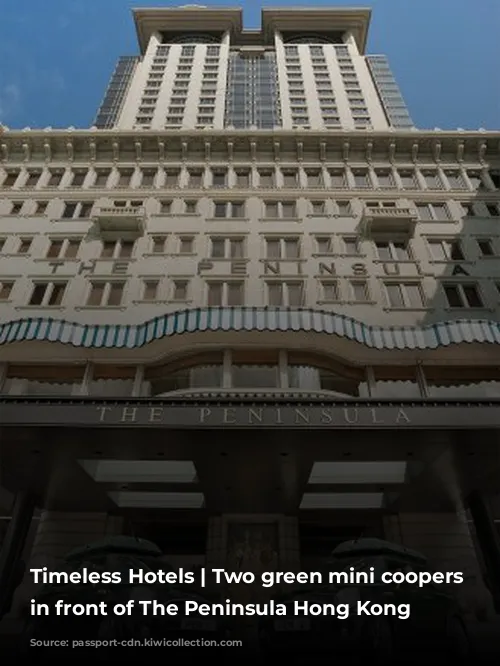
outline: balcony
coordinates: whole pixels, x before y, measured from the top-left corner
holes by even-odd
[[[364,235],[369,236],[380,234],[399,234],[409,236],[413,236],[414,231],[418,218],[418,214],[415,208],[403,207],[371,207],[367,206],[364,210],[362,221]]]
[[[137,236],[142,234],[144,229],[145,213],[144,207],[140,206],[125,206],[121,207],[107,206],[100,206],[97,210],[93,217],[101,233],[106,234],[119,234],[122,238],[126,235]]]

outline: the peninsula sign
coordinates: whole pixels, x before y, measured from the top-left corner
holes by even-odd
[[[158,401],[119,402],[74,400],[70,398],[49,400],[0,400],[0,423],[6,426],[41,426],[82,427],[229,429],[249,428],[352,429],[427,429],[500,428],[500,405],[492,402],[462,403],[428,403],[421,401],[409,403],[373,403],[369,401],[349,403],[312,404],[288,403],[242,404],[220,403],[170,403]]]

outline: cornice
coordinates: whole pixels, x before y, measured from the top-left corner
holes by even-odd
[[[411,163],[466,162],[479,165],[500,160],[500,131],[488,131],[481,129],[473,131],[458,130],[452,131],[435,130],[381,131],[364,132],[345,130],[336,132],[275,130],[263,130],[251,132],[233,130],[139,131],[112,129],[108,130],[86,129],[34,129],[12,130],[3,127],[0,136],[0,163],[36,164],[81,161],[93,163],[111,162],[116,163],[125,161],[138,163],[175,161],[238,162],[244,154],[244,161],[263,161],[263,156],[269,156],[268,161],[289,161],[286,156],[293,155],[296,162],[366,162],[395,161]]]

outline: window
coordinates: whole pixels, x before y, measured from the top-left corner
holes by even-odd
[[[460,171],[452,170],[444,171],[449,185],[451,189],[456,189],[460,190],[462,189],[466,189],[466,186],[464,180]]]
[[[196,214],[197,212],[197,201],[190,200],[186,200],[184,203],[184,210],[185,214]]]
[[[165,186],[169,188],[174,188],[178,186],[179,178],[180,173],[179,170],[167,170],[165,176]]]
[[[86,218],[90,217],[94,202],[65,202],[63,212],[61,217],[65,219],[78,218]]]
[[[487,189],[485,184],[483,180],[482,173],[478,171],[467,171],[467,175],[474,191],[483,191]]]
[[[259,186],[262,188],[271,188],[275,187],[275,175],[274,171],[268,170],[258,171],[259,175]]]
[[[311,201],[310,203],[311,209],[311,213],[314,215],[324,215],[325,213],[326,208],[325,201],[323,200],[317,200],[315,201]]]
[[[188,280],[177,280],[173,282],[173,292],[172,296],[173,300],[178,301],[183,301],[187,300],[188,296],[188,287],[189,283]]]
[[[320,285],[321,287],[321,300],[326,301],[336,301],[340,300],[339,294],[339,290],[337,281],[327,280],[329,281],[321,281]]]
[[[188,170],[189,183],[189,187],[194,188],[199,188],[203,187],[203,175],[204,175],[202,170]]]
[[[322,174],[320,170],[306,170],[307,186],[311,188],[317,188],[322,187],[323,183],[322,182]]]
[[[17,254],[26,255],[30,252],[32,246],[33,238],[23,238],[25,239],[20,239],[18,247]]]
[[[449,219],[448,210],[446,204],[442,203],[427,203],[423,204],[417,204],[416,207],[419,215],[419,219],[426,221],[433,220],[444,221]]]
[[[179,237],[179,254],[194,254],[194,237],[190,236]]]
[[[413,170],[402,170],[398,172],[401,183],[403,189],[418,189],[418,183],[415,171]]]
[[[35,214],[39,215],[43,215],[45,214],[47,209],[48,203],[47,201],[40,201],[35,203]]]
[[[410,260],[408,244],[404,242],[394,242],[376,241],[375,244],[378,258],[384,261],[406,261]]]
[[[365,189],[371,187],[371,184],[368,172],[366,170],[362,170],[354,169],[352,171],[354,178],[356,188]]]
[[[351,297],[352,301],[357,302],[365,302],[369,301],[369,295],[368,284],[366,280],[356,280],[349,283],[351,293]]]
[[[442,184],[437,171],[433,170],[422,170],[422,176],[424,177],[426,186],[429,189],[442,189]]]
[[[282,173],[283,182],[283,186],[287,188],[293,188],[297,187],[298,179],[298,174],[296,170],[284,170]]]
[[[266,259],[281,259],[292,260],[300,258],[300,242],[298,238],[266,238]]]
[[[420,284],[416,283],[399,283],[389,282],[384,284],[386,296],[386,300],[388,307],[405,309],[408,308],[424,308],[424,300]]]
[[[500,210],[498,206],[493,204],[486,204],[486,208],[488,212],[489,216],[496,217],[500,216]]]
[[[110,173],[110,170],[96,170],[95,181],[94,179],[93,187],[98,188],[106,188]]]
[[[60,184],[62,180],[63,174],[63,172],[57,171],[52,171],[51,170],[49,180],[47,184],[47,187],[58,187]]]
[[[317,236],[316,239],[317,253],[322,254],[331,254],[333,251],[332,241],[331,237],[327,236]]]
[[[272,219],[283,218],[295,218],[297,213],[296,210],[296,202],[265,202],[265,217]]]
[[[394,188],[395,184],[392,172],[388,170],[376,170],[375,172],[377,178],[379,188]]]
[[[227,259],[240,258],[244,257],[244,238],[234,238],[212,237],[210,239],[210,258],[220,258]]]
[[[245,209],[244,202],[215,202],[214,207],[214,218],[243,218],[245,213]]]
[[[132,241],[119,240],[117,241],[105,241],[102,243],[101,258],[114,259],[121,259],[130,258],[133,253],[135,243]]]
[[[489,173],[490,178],[492,181],[495,188],[496,189],[500,189],[500,170],[491,170]]]
[[[13,187],[15,184],[17,180],[19,175],[19,171],[9,171],[6,176],[2,184],[2,187],[9,188]]]
[[[227,172],[224,170],[216,170],[212,172],[212,187],[225,187],[227,183]]]
[[[476,239],[481,257],[491,257],[495,256],[495,253],[493,245],[492,240],[488,239]]]
[[[247,188],[250,186],[250,170],[237,170],[235,176],[236,174],[236,187]]]
[[[211,282],[213,281],[207,283],[207,305],[210,307],[220,306],[218,307],[230,307],[243,305],[244,297],[244,282]]]
[[[48,258],[74,258],[77,256],[81,242],[79,239],[55,239],[50,241],[50,244],[46,256]]]
[[[483,302],[477,286],[472,283],[451,283],[447,284],[443,284],[443,288],[447,304],[451,308],[483,308]]]
[[[67,284],[67,282],[41,282],[34,284],[29,303],[29,305],[46,307],[47,306],[58,306],[62,304]]]
[[[171,213],[172,204],[172,200],[161,200],[160,203],[160,213],[166,215]]]
[[[337,201],[336,203],[339,216],[340,215],[350,215],[352,214],[351,205],[349,201]]]
[[[0,302],[4,302],[9,300],[14,285],[14,281],[0,281]]]
[[[91,287],[87,302],[87,306],[96,307],[101,307],[120,306],[122,302],[124,292],[125,282],[105,282],[97,281],[91,283]]]
[[[456,240],[436,240],[428,240],[428,243],[432,259],[435,261],[463,261],[465,258],[462,250],[460,241]]]
[[[161,254],[165,253],[166,249],[166,244],[167,236],[152,236],[152,253],[157,254]]]
[[[330,184],[331,188],[336,189],[341,189],[345,188],[347,183],[345,174],[344,170],[337,169],[333,170],[329,170]]]
[[[357,239],[353,237],[343,237],[342,239],[344,254],[351,255],[359,255],[359,244]]]
[[[32,171],[28,172],[28,177],[24,184],[24,187],[28,188],[32,188],[36,187],[41,175],[41,171]]]
[[[17,215],[21,213],[24,203],[25,202],[13,202],[11,206],[10,214],[13,215]]]
[[[304,283],[299,281],[281,282],[267,282],[267,305],[275,307],[299,307],[303,305],[304,299]]]
[[[155,180],[157,172],[157,169],[143,169],[142,174],[141,187],[146,188],[153,188],[155,184]]]
[[[143,295],[143,300],[152,301],[156,300],[158,296],[159,282],[160,281],[154,280],[151,281],[147,280],[144,282]]]

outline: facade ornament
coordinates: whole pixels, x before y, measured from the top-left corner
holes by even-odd
[[[280,143],[279,141],[275,141],[273,145],[274,151],[274,156],[276,162],[280,161]]]
[[[2,143],[0,147],[1,153],[1,158],[2,162],[6,162],[8,159],[8,147],[6,143]]]
[[[320,161],[324,162],[325,160],[326,162],[326,142],[322,141],[321,141],[319,145],[319,149]]]
[[[118,140],[114,140],[112,144],[112,147],[113,161],[116,162],[119,160],[119,150],[120,146]]]
[[[68,161],[72,162],[74,158],[74,148],[73,143],[70,139],[66,144],[66,149]]]
[[[396,151],[396,142],[392,140],[389,144],[389,159],[390,163],[395,161]]]
[[[142,144],[140,140],[136,140],[134,144],[136,156],[136,161],[141,161],[142,157]]]
[[[463,162],[464,155],[465,149],[465,144],[463,140],[461,140],[457,142],[457,161],[459,162]]]
[[[182,160],[185,161],[188,159],[188,154],[189,156],[188,149],[189,149],[187,141],[182,141],[181,144],[181,152]]]
[[[297,160],[300,162],[304,161],[303,160],[303,142],[301,141],[297,141],[296,148],[297,146]]]
[[[366,145],[366,158],[367,162],[371,162],[372,161],[373,143],[374,142],[368,141]]]
[[[418,159],[419,146],[418,142],[414,142],[412,145],[411,154],[411,158],[413,163],[416,163]]]
[[[251,141],[250,144],[251,161],[252,160],[254,163],[257,159],[257,144],[255,141]]]
[[[210,160],[211,156],[211,144],[210,140],[205,140],[205,145],[204,143],[205,149],[205,160],[208,161]]]
[[[159,161],[162,162],[165,160],[165,143],[162,141],[158,141],[158,149]]]
[[[228,141],[227,144],[228,161],[233,161],[234,155],[234,145],[233,141]]]
[[[94,138],[92,138],[89,143],[90,160],[91,162],[95,162],[96,161],[97,153],[97,149],[96,142]]]
[[[350,144],[350,142],[349,141],[345,141],[343,144],[343,160],[347,162],[349,158]]]
[[[439,162],[440,160],[442,145],[440,141],[436,141],[433,145],[433,155],[435,162]]]
[[[31,154],[30,146],[28,142],[24,141],[22,144],[23,160],[26,162],[30,160]]]
[[[487,143],[484,141],[480,141],[478,147],[478,152],[479,162],[483,163],[485,160],[485,158],[487,150]]]
[[[44,151],[45,162],[50,162],[51,160],[51,145],[49,141],[45,140],[43,145]]]

